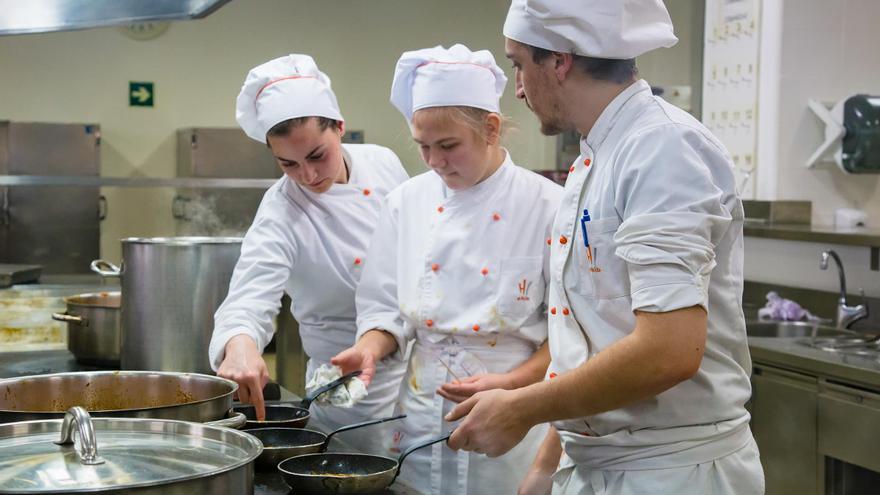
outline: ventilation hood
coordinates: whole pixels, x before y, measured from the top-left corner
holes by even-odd
[[[119,25],[151,21],[162,21],[195,19],[204,18],[231,0],[0,0],[0,35],[24,34],[71,30]]]

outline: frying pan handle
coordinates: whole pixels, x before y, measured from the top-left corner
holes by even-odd
[[[225,418],[218,420],[206,422],[204,424],[211,426],[225,427],[235,429],[240,429],[247,423],[247,418],[245,414],[238,412],[230,411],[227,418]]]
[[[97,273],[102,276],[107,277],[119,277],[121,274],[121,269],[117,266],[109,262],[102,259],[96,259],[91,262],[90,268],[93,272]]]
[[[299,407],[305,409],[309,409],[309,407],[314,400],[321,395],[343,384],[352,378],[360,375],[363,371],[358,370],[345,375],[322,386],[309,393],[302,400]]]
[[[85,327],[89,326],[88,321],[89,320],[81,316],[76,315],[72,315],[65,313],[52,313],[52,319],[56,321],[60,321],[64,322],[77,324]]]
[[[85,409],[79,406],[73,406],[65,414],[61,428],[61,439],[53,443],[63,446],[70,445],[74,445],[74,427],[77,431],[80,439],[80,451],[77,452],[83,465],[97,465],[105,462],[98,454],[95,430],[89,414]]]
[[[414,451],[434,444],[448,440],[454,430],[452,430],[444,435],[413,446],[409,448],[400,455],[398,459],[398,464],[396,472],[392,482],[393,483],[399,475],[402,464],[405,458]]]
[[[321,450],[324,451],[328,447],[332,436],[338,433],[347,431],[363,427],[400,419],[405,418],[407,414],[402,414],[394,416],[388,417],[376,420],[371,420],[350,425],[345,426],[333,431],[327,435]]]

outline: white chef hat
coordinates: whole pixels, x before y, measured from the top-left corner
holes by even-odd
[[[311,116],[324,117],[340,121],[344,120],[340,112],[336,97],[331,88],[330,79],[318,69],[311,56],[299,54],[291,54],[264,63],[250,70],[236,100],[236,120],[248,136],[265,144],[267,132],[278,123],[295,118]]]
[[[507,79],[501,68],[497,65],[493,56],[488,50],[473,51],[461,44],[457,44],[447,49],[440,46],[403,53],[397,63],[391,90],[391,103],[411,122],[414,112],[423,108],[449,106],[469,106],[493,112],[500,112],[499,100],[504,90]]]
[[[502,32],[507,38],[540,48],[553,51],[606,59],[630,59],[657,48],[673,46],[678,40],[674,34],[671,20],[662,0],[512,0]]]

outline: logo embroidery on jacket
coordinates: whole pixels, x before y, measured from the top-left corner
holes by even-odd
[[[523,279],[518,285],[519,290],[520,294],[516,300],[519,301],[529,301],[530,299],[528,296],[528,291],[532,283],[526,279]]]

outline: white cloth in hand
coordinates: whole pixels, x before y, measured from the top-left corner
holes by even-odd
[[[338,407],[349,408],[353,406],[367,395],[366,385],[357,377],[353,377],[343,385],[336,388],[323,394],[316,399],[316,402],[333,405]],[[320,387],[339,378],[343,375],[339,367],[326,364],[322,364],[314,373],[306,385],[307,394]]]

